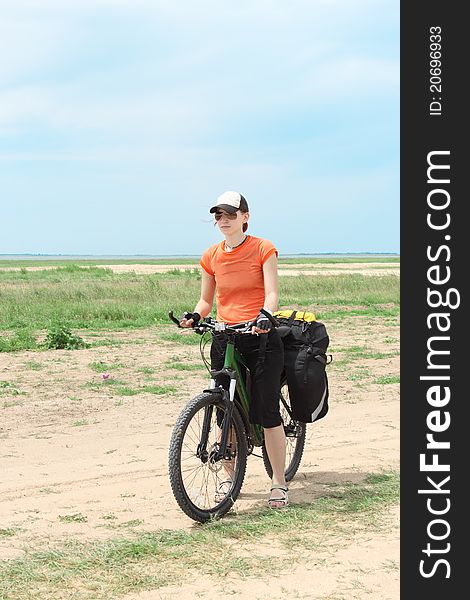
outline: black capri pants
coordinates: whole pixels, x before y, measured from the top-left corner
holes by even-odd
[[[247,379],[251,401],[250,408],[250,422],[258,424],[267,429],[281,425],[282,421],[279,410],[280,392],[280,381],[284,363],[284,353],[282,341],[276,329],[271,329],[268,334],[253,335],[249,334],[236,335],[236,347],[242,356],[249,370],[249,375]],[[213,335],[211,350],[211,368],[217,370],[222,369],[227,341],[226,335],[221,332]],[[268,339],[262,342],[262,338]]]

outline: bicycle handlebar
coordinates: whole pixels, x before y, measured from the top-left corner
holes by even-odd
[[[223,322],[216,321],[209,317],[206,318],[191,328],[199,333],[203,333],[208,330],[215,331],[224,331],[230,333],[248,333],[256,323],[256,320],[244,323],[233,325],[229,325]],[[267,311],[261,308],[260,312],[266,316],[274,327],[279,327],[279,322]],[[169,318],[180,328],[182,328],[178,319],[174,315],[173,311],[169,311]]]

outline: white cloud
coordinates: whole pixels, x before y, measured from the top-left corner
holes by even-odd
[[[333,0],[298,0],[285,5],[265,0],[247,1],[231,4],[214,0],[169,2],[165,0],[51,0],[17,0],[6,8],[0,31],[0,52],[10,58],[0,66],[0,83],[4,83],[0,98],[0,126],[3,133],[39,127],[70,135],[100,132],[109,135],[150,136],[167,144],[172,137],[182,136],[190,140],[203,133],[216,132],[221,124],[259,115],[266,117],[306,108],[318,109],[356,94],[383,93],[398,87],[398,61],[371,57],[348,48],[348,41],[354,38],[351,28],[351,17],[363,28],[366,12],[388,2]],[[139,55],[133,59],[119,53],[121,32],[115,32],[106,19],[116,18],[125,31],[126,14],[130,22],[128,43]],[[102,65],[93,60],[94,51],[98,52]]]

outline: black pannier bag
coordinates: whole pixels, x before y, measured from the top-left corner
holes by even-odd
[[[290,400],[294,419],[302,422],[311,423],[324,417],[329,410],[328,399],[329,395],[328,380],[325,368],[328,362],[326,353],[329,343],[329,337],[324,324],[316,320],[315,314],[310,312],[285,310],[275,312],[273,316],[280,322],[279,332],[284,342],[284,368],[287,379]]]

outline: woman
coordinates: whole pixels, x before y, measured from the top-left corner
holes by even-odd
[[[217,320],[230,324],[255,321],[251,335],[240,335],[237,339],[237,347],[246,362],[250,372],[252,406],[251,421],[264,427],[265,444],[273,471],[271,489],[268,504],[271,508],[281,508],[288,505],[288,491],[285,479],[286,442],[283,424],[279,411],[279,389],[280,377],[283,366],[283,343],[267,317],[260,312],[261,307],[271,313],[278,308],[277,250],[270,241],[245,234],[249,218],[248,203],[239,192],[227,191],[217,198],[217,203],[209,210],[215,217],[215,221],[224,237],[223,241],[212,246],[205,251],[200,261],[202,268],[201,296],[192,313],[186,313],[180,323],[184,327],[190,327],[211,312],[216,292]],[[223,343],[216,343],[217,337],[211,347],[211,365],[214,370],[222,368],[225,348]],[[221,484],[215,496],[223,499],[230,486],[230,481]],[[222,341],[222,335],[217,340]]]

